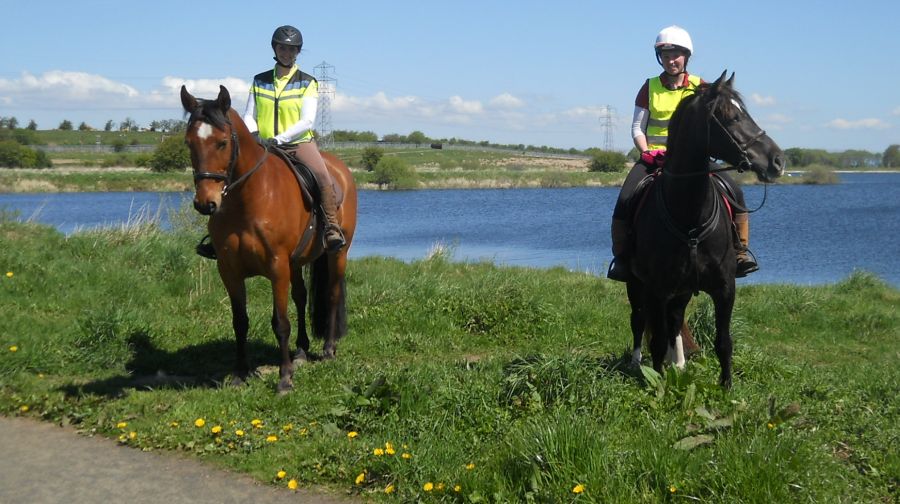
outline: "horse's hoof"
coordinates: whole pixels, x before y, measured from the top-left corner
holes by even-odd
[[[296,366],[302,365],[308,362],[308,357],[306,353],[302,349],[298,349],[293,358],[292,363]]]
[[[246,377],[236,376],[235,376],[230,380],[230,385],[233,387],[240,387],[246,384]]]
[[[278,395],[285,395],[292,391],[293,385],[291,381],[282,379],[279,383],[277,389]]]
[[[322,360],[331,360],[335,359],[336,355],[334,350],[325,350],[324,352],[323,350]]]

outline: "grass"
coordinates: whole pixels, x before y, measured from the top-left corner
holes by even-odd
[[[897,344],[900,293],[869,274],[859,272],[834,285],[811,287],[753,285],[739,289],[735,316],[735,388],[726,392],[715,385],[719,367],[709,345],[711,309],[703,296],[692,303],[691,320],[705,351],[682,372],[628,369],[627,305],[622,285],[564,269],[540,270],[448,261],[446,252],[410,263],[375,257],[351,261],[348,278],[350,333],[340,342],[337,360],[307,364],[296,371],[294,392],[281,398],[275,394],[277,350],[269,325],[271,295],[264,280],[250,280],[250,354],[261,373],[242,388],[225,387],[234,353],[228,302],[213,264],[192,254],[201,221],[187,211],[175,217],[175,231],[163,233],[152,219],[117,228],[63,235],[48,227],[0,219],[0,275],[0,306],[0,413],[69,424],[138,449],[182,452],[283,487],[290,481],[385,502],[663,502],[683,500],[722,502],[889,502],[898,500],[900,397]]]

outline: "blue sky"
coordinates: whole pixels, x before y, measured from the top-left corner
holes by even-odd
[[[243,111],[251,76],[272,66],[269,40],[275,27],[289,23],[301,29],[305,40],[299,63],[308,72],[324,61],[333,66],[337,95],[330,108],[334,129],[406,134],[417,129],[433,137],[583,148],[605,144],[601,118],[608,105],[615,114],[613,130],[614,148],[624,151],[631,147],[630,125],[635,95],[643,80],[660,72],[651,47],[657,33],[664,25],[677,24],[691,32],[696,50],[688,69],[711,81],[727,68],[756,120],[784,148],[860,149],[879,152],[900,141],[900,67],[896,62],[900,4],[897,0],[844,2],[744,0],[645,2],[530,1],[502,2],[458,0],[454,2],[282,2],[171,1],[135,2],[83,0],[14,2],[3,9],[4,29],[0,31],[0,116],[16,117],[22,127],[33,118],[41,129],[53,129],[64,119],[101,128],[107,120],[131,118],[145,126],[152,120],[183,118],[177,91],[183,83],[199,97],[214,97],[221,83],[231,90],[236,109]]]

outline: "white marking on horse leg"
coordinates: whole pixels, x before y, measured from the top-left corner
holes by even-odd
[[[201,123],[197,130],[197,135],[200,139],[204,140],[208,138],[213,132],[211,125],[207,123]]]
[[[680,331],[675,340],[674,354],[674,364],[679,370],[683,370],[685,367],[685,358],[683,348],[683,339]]]
[[[632,366],[637,367],[639,367],[642,359],[642,353],[640,348],[638,347],[633,350],[632,358],[631,362]]]

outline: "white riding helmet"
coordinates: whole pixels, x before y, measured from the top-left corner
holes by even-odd
[[[661,50],[667,50],[676,48],[680,48],[686,50],[689,56],[693,53],[693,46],[691,38],[688,32],[679,26],[673,25],[661,30],[656,38],[654,47],[658,55]]]

